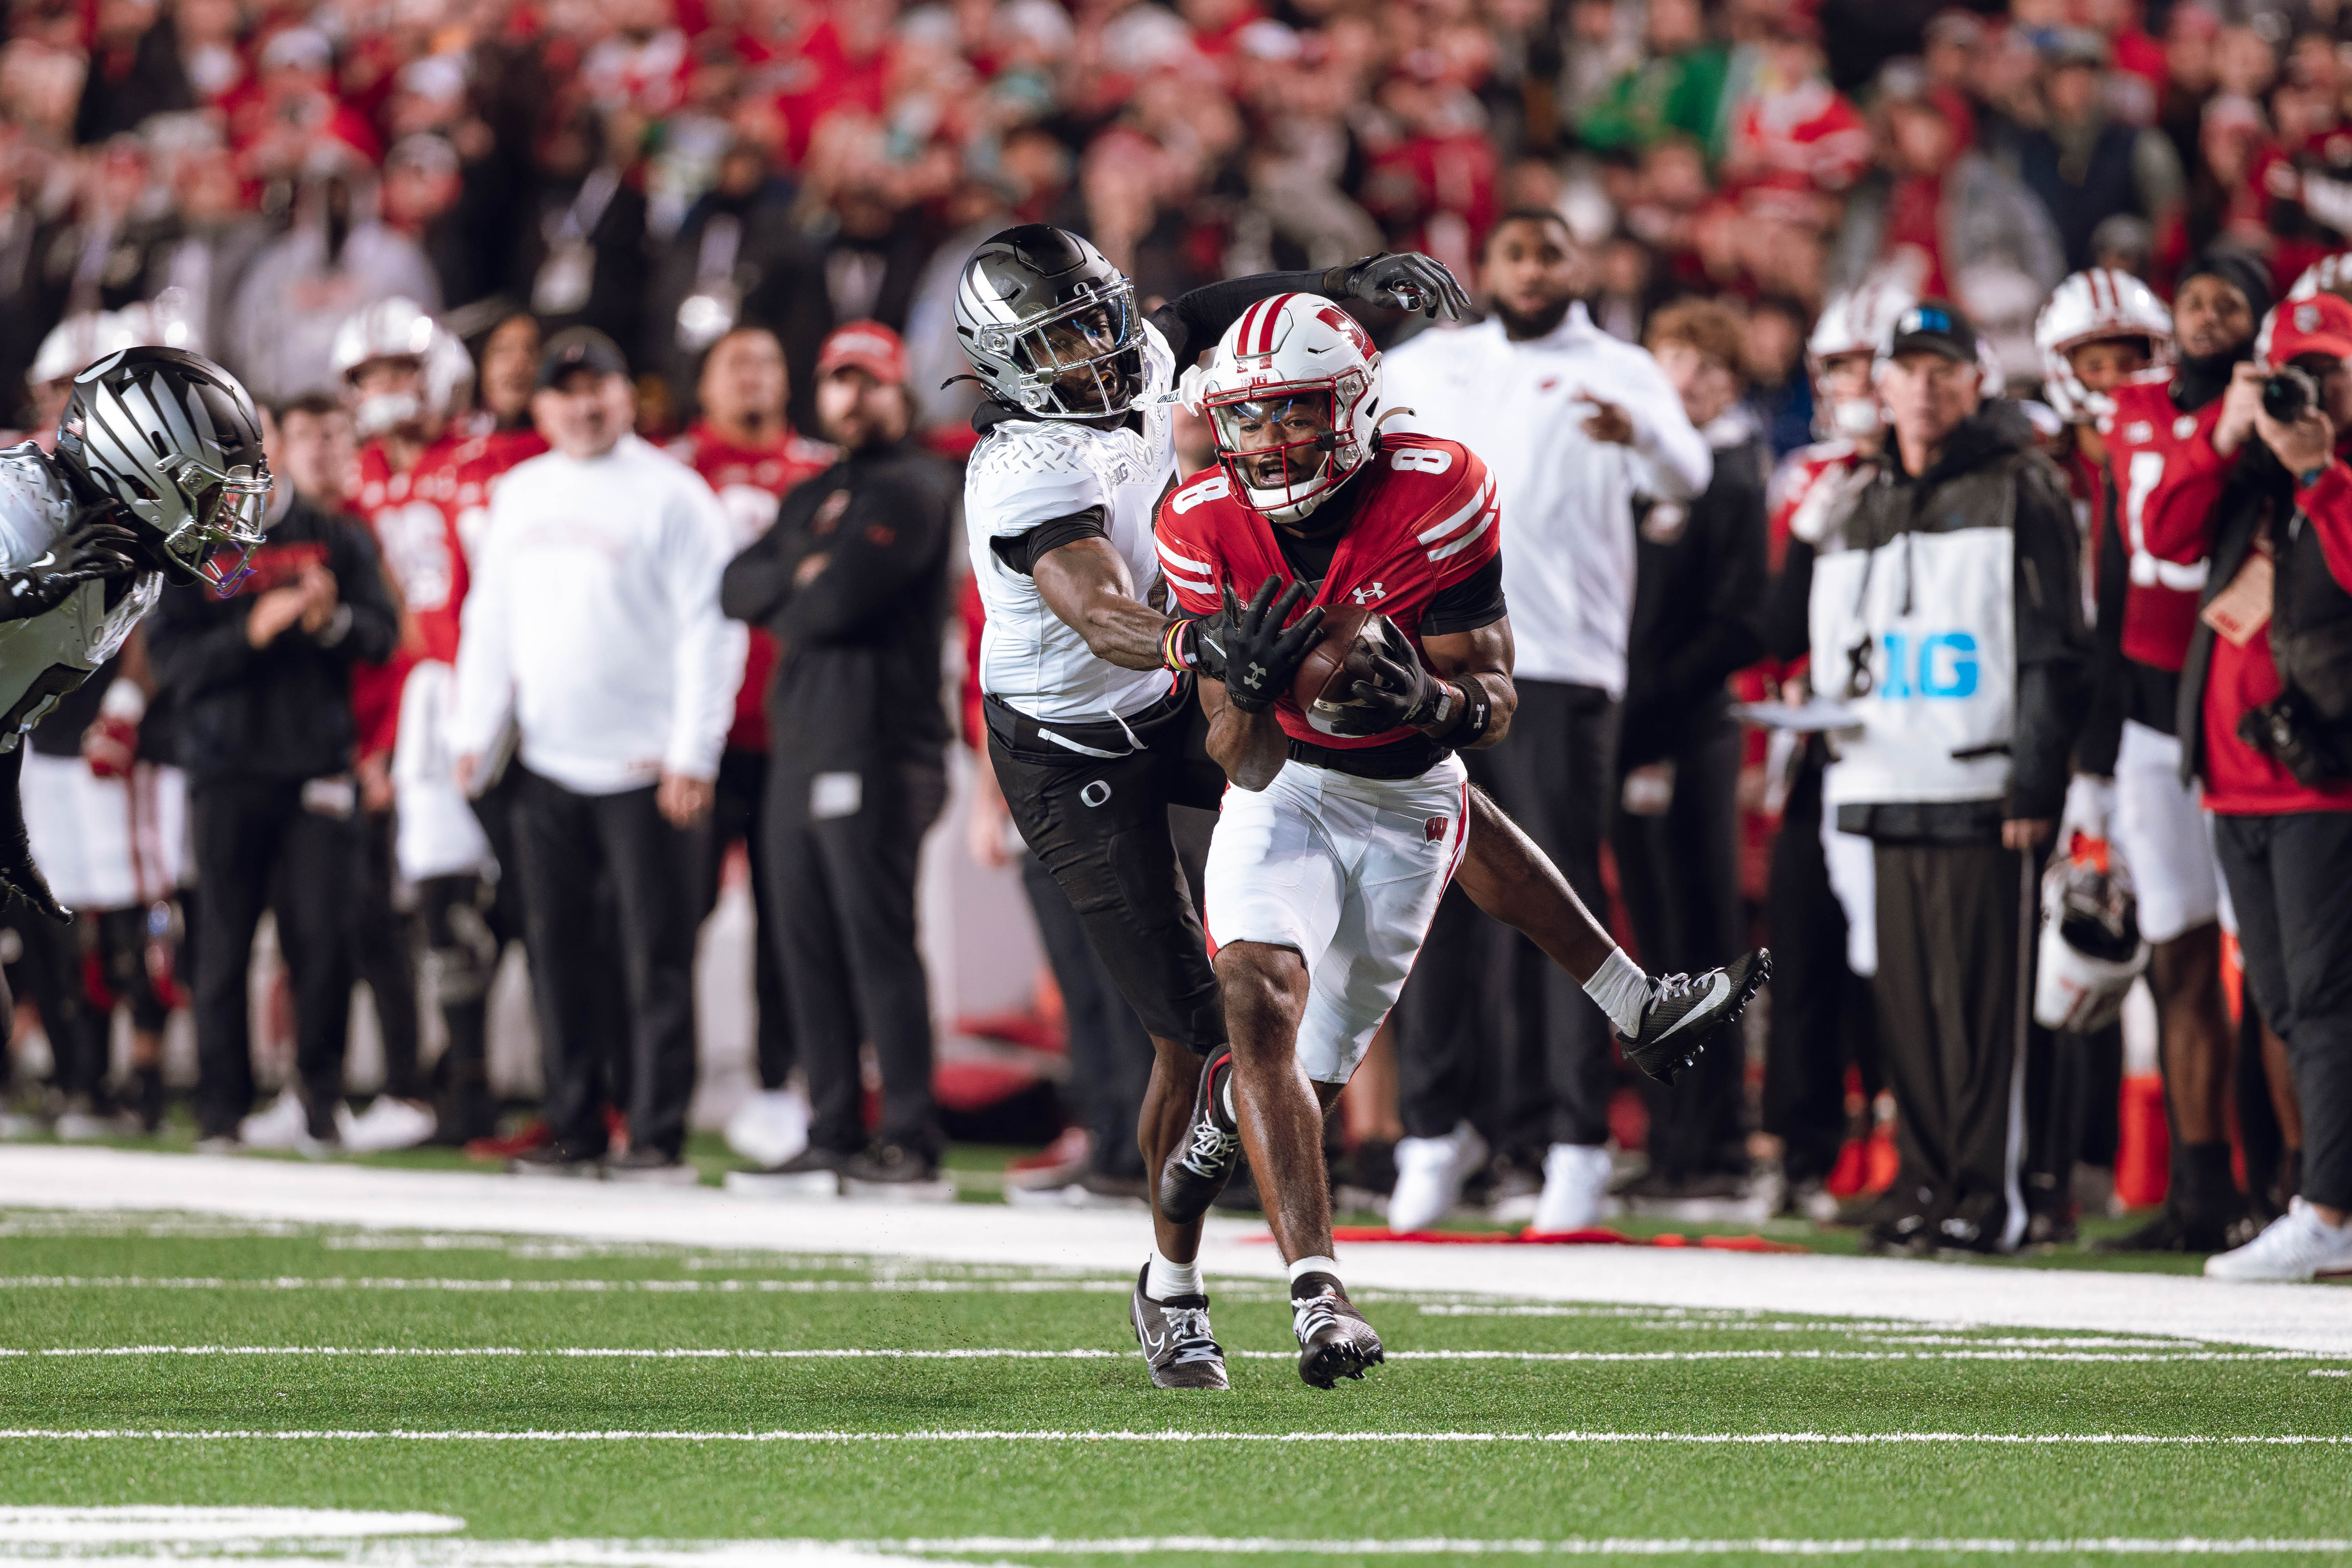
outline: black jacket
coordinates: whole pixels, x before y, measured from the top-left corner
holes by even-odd
[[[948,606],[947,567],[958,498],[953,477],[944,465],[908,442],[853,454],[785,495],[774,527],[730,563],[722,578],[720,603],[730,617],[763,626],[780,644],[777,668],[767,698],[774,766],[804,774],[895,762],[938,762],[950,733],[941,698],[941,647]],[[813,556],[825,562],[804,584],[794,581]]]
[[[196,780],[227,776],[298,780],[338,774],[352,766],[354,735],[349,674],[354,662],[381,663],[392,655],[398,641],[398,619],[373,541],[363,524],[349,517],[329,517],[299,498],[267,531],[267,542],[253,553],[254,571],[233,598],[222,601],[208,584],[172,584],[145,624],[150,655],[162,696],[172,707],[177,762]],[[336,579],[341,613],[316,637],[293,626],[258,650],[246,639],[246,619],[258,594],[292,582],[312,562],[322,563]]]
[[[1768,580],[1766,486],[1769,458],[1761,440],[1752,434],[1735,445],[1715,449],[1713,476],[1706,491],[1685,508],[1654,502],[1644,512],[1638,535],[1636,591],[1629,639],[1629,673],[1620,747],[1620,767],[1629,769],[1677,753],[1722,715],[1729,701],[1725,679],[1763,653],[1762,619]]]

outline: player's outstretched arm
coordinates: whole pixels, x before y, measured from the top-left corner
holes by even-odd
[[[1423,659],[1375,658],[1373,679],[1356,681],[1352,689],[1359,704],[1338,732],[1377,736],[1402,726],[1415,728],[1454,750],[1480,749],[1496,744],[1507,733],[1516,708],[1516,690],[1511,673],[1515,649],[1507,616],[1464,632],[1431,635],[1423,640]]]
[[[1161,668],[1168,659],[1163,644],[1170,618],[1140,601],[1124,559],[1106,537],[1079,538],[1053,549],[1031,563],[1032,576],[1044,601],[1057,617],[1080,634],[1094,656],[1121,668],[1141,670]]]

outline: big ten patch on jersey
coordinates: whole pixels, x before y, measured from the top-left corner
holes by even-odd
[[[1499,552],[1499,508],[1494,479],[1475,454],[1459,443],[1422,435],[1390,435],[1349,484],[1368,487],[1353,500],[1357,509],[1311,603],[1378,609],[1417,642],[1420,615],[1432,596],[1485,566]],[[1227,584],[1244,601],[1269,574],[1288,581],[1294,575],[1267,522],[1247,506],[1222,468],[1171,492],[1160,509],[1159,539],[1162,571],[1188,613],[1212,614]]]
[[[2208,571],[2206,528],[2232,465],[2213,447],[2212,436],[2223,408],[2220,399],[2193,413],[2180,413],[2162,385],[2127,384],[2115,391],[2116,410],[2104,425],[2110,452],[2110,476],[2117,496],[2117,527],[2126,553],[2126,592],[2122,630],[2123,652],[2138,662],[2177,671],[2185,660]]]

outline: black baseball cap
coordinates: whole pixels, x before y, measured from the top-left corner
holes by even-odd
[[[555,334],[547,343],[542,353],[537,384],[541,390],[556,386],[570,372],[585,369],[600,376],[629,374],[628,363],[621,349],[608,335],[592,327],[573,326]]]
[[[1896,320],[1888,353],[1890,358],[1918,352],[1934,353],[1959,363],[1973,363],[1978,360],[1978,340],[1974,330],[1958,310],[1947,302],[1928,300],[1906,310]]]

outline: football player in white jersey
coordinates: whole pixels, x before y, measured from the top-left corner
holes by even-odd
[[[1457,317],[1468,302],[1451,273],[1424,256],[1383,254],[1316,273],[1270,274],[1208,286],[1141,317],[1130,281],[1082,238],[1045,226],[1023,226],[991,237],[967,261],[954,309],[959,340],[989,396],[973,419],[982,437],[968,465],[965,500],[969,550],[988,616],[979,665],[992,760],[1015,826],[1070,899],[1112,976],[1155,1040],[1155,1061],[1139,1131],[1149,1168],[1160,1173],[1153,1215],[1158,1247],[1138,1280],[1130,1314],[1157,1385],[1227,1387],[1196,1259],[1200,1220],[1239,1162],[1223,1011],[1202,926],[1167,830],[1171,804],[1216,809],[1225,786],[1192,692],[1193,672],[1222,681],[1227,616],[1170,617],[1152,516],[1175,482],[1171,383],[1255,302],[1297,291]],[[1644,1070],[1670,1072],[1748,999],[1743,987],[1721,985],[1703,1006],[1657,1006],[1669,991],[1632,966],[1526,837],[1474,791],[1472,842],[1460,875],[1485,912],[1526,933],[1574,976],[1612,987],[1609,1009]],[[1668,1043],[1662,1037],[1691,1012],[1700,1013]]]
[[[239,574],[221,557],[224,551],[248,552],[261,539],[260,521],[271,483],[257,411],[242,384],[207,359],[178,349],[142,346],[110,353],[76,375],[60,420],[54,456],[29,441],[0,452],[0,886],[56,921],[68,920],[32,859],[18,796],[24,733],[116,653],[131,628],[158,600],[165,575],[232,588]],[[10,1007],[0,984],[0,1037],[5,1037]]]

